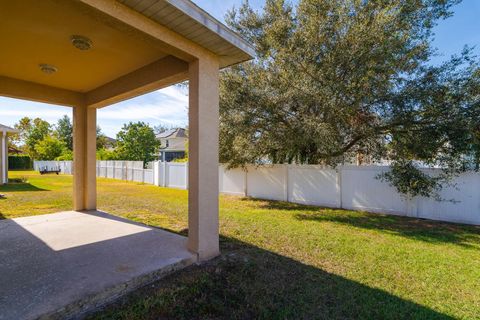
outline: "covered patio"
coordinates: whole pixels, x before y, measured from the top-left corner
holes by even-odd
[[[188,0],[108,0],[42,1],[27,0],[23,1],[5,1],[0,4],[0,37],[4,43],[0,52],[0,95],[9,97],[73,107],[74,149],[73,211],[43,216],[1,222],[0,275],[0,319],[36,318],[47,314],[84,312],[168,272],[198,261],[205,261],[219,254],[218,209],[218,73],[221,68],[251,59],[253,48],[237,35]],[[181,82],[189,80],[189,180],[188,238],[133,223],[97,211],[96,168],[96,110],[100,108]],[[29,305],[18,306],[15,302],[15,296],[31,297]],[[57,300],[58,296],[68,296],[70,300]]]
[[[0,319],[36,319],[40,317],[62,319],[77,316],[111,301],[128,292],[195,262],[197,257],[186,248],[187,239],[179,235],[156,228],[150,227],[98,211],[79,212],[71,211],[66,212],[6,220],[0,220],[0,235],[1,247],[0,278],[2,284],[0,288]]]

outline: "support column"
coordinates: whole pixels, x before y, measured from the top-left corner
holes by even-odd
[[[74,167],[74,181],[73,196],[74,210],[96,210],[96,109],[85,106],[78,106],[73,108],[73,125],[74,159],[73,163]]]
[[[7,138],[7,134],[4,130],[2,133],[1,139],[1,143],[0,162],[0,184],[3,184],[8,183],[8,177],[7,173],[8,169],[8,149]]]
[[[207,59],[197,60],[189,64],[189,149],[188,182],[189,219],[188,250],[197,253],[199,261],[207,260],[216,256],[220,253],[219,248],[219,190],[218,169],[219,137],[218,139],[219,121],[219,63],[217,58],[212,57]]]

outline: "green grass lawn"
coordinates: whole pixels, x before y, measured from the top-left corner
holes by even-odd
[[[222,256],[202,265],[187,268],[138,291],[93,316],[96,319],[326,319],[480,319],[480,227],[443,223],[400,217],[330,209],[279,202],[220,196],[220,224]],[[98,179],[98,205],[100,210],[186,235],[187,217],[187,192],[108,179]],[[0,187],[0,193],[7,195],[6,199],[0,199],[0,217],[12,218],[71,209],[71,176],[41,176],[32,172],[9,172],[12,178],[26,177],[27,182]]]

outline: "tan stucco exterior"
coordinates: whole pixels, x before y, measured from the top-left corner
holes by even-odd
[[[96,109],[189,79],[189,229],[188,248],[198,255],[199,260],[209,259],[219,253],[218,217],[218,80],[218,71],[221,66],[246,60],[250,55],[232,43],[239,43],[239,38],[229,40],[224,27],[212,27],[212,17],[205,17],[207,34],[215,39],[216,47],[208,46],[209,41],[195,41],[168,28],[153,17],[148,17],[133,8],[113,0],[84,0],[66,1],[44,0],[26,0],[22,1],[5,1],[0,4],[0,36],[3,44],[0,56],[3,62],[0,66],[0,95],[73,107],[74,141],[74,210],[96,210],[96,174],[95,170],[96,132]],[[204,12],[196,11],[189,18],[187,10],[196,10],[187,0],[149,0],[150,6],[175,5],[183,10],[179,15],[188,23],[197,26]],[[93,43],[91,50],[81,51],[71,45],[70,37],[77,34],[88,37]],[[38,67],[39,63],[53,64],[59,70],[52,74],[43,74]],[[214,34],[213,29],[222,30],[222,34]],[[221,48],[230,54],[219,54]]]
[[[8,135],[17,132],[15,129],[8,127],[4,125],[0,124],[0,185],[8,183]]]
[[[8,167],[8,146],[7,148],[8,143],[7,139],[6,132],[0,132],[0,184],[4,184],[8,182],[8,175],[7,171]]]
[[[189,165],[188,169],[189,207],[189,231],[188,246],[190,250],[198,253],[201,260],[216,256],[219,252],[218,213],[219,208],[218,197],[218,164],[219,88],[218,59],[212,58],[193,61],[189,66]]]

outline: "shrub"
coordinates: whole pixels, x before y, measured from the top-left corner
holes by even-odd
[[[8,157],[8,166],[9,170],[29,170],[33,169],[33,162],[31,158],[27,155],[12,155]]]

